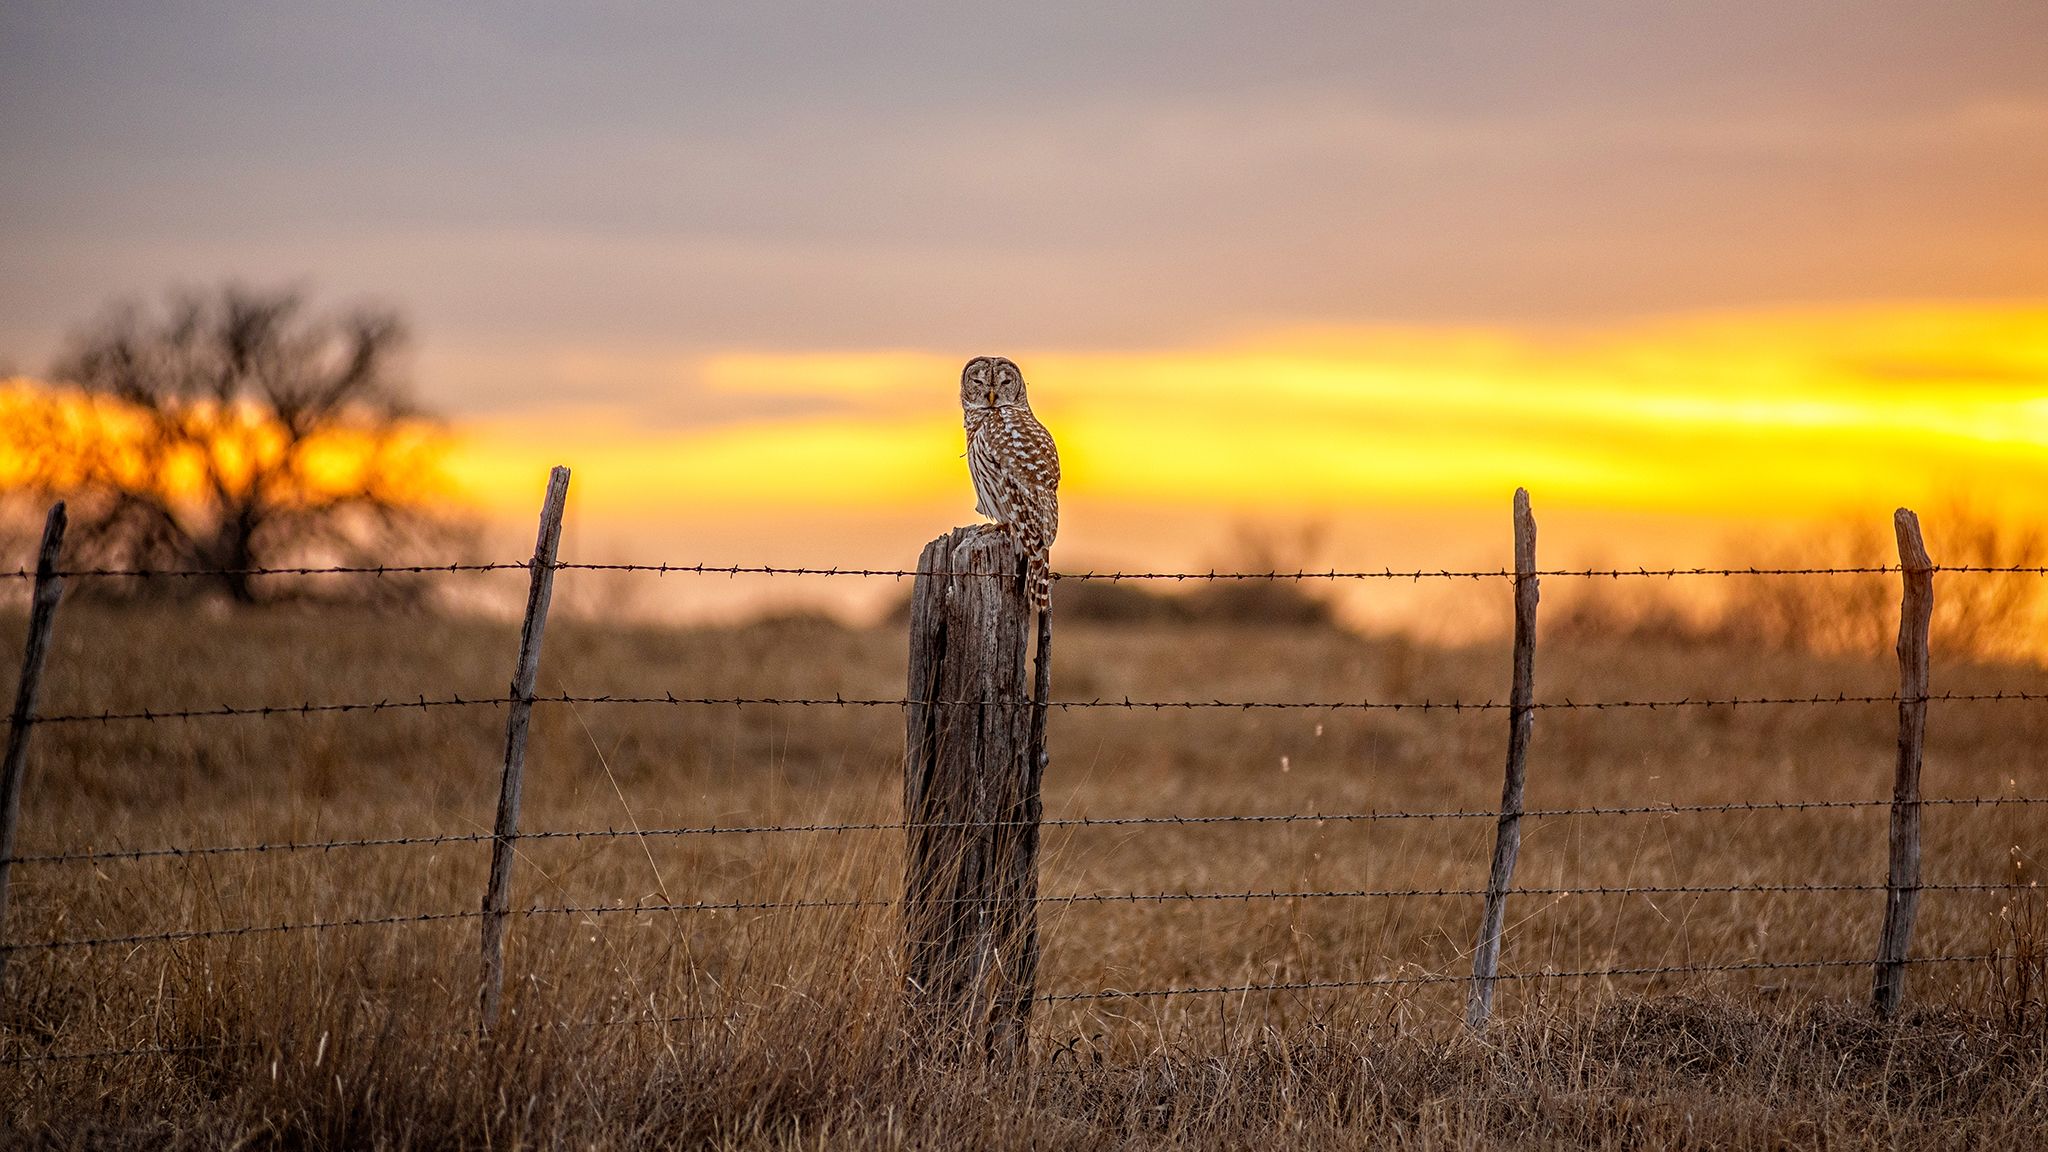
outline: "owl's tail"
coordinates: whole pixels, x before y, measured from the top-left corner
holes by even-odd
[[[1027,572],[1028,590],[1033,607],[1041,614],[1049,609],[1052,578],[1048,552],[1039,551],[1032,554],[1027,562]]]
[[[1033,608],[1041,613],[1049,609],[1051,585],[1053,581],[1049,555],[1049,541],[1043,540],[1030,525],[1018,523],[1005,523],[998,526],[1015,541],[1023,554],[1021,575],[1024,589]]]

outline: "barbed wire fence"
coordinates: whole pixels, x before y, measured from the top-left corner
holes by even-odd
[[[555,470],[533,558],[526,561],[161,570],[111,567],[62,568],[63,504],[51,509],[35,569],[0,570],[0,578],[32,582],[28,631],[0,781],[0,974],[10,956],[236,938],[475,921],[484,924],[483,1021],[494,1025],[503,927],[507,919],[735,911],[788,912],[896,908],[900,901],[869,898],[651,902],[512,907],[508,876],[515,841],[835,834],[959,827],[991,831],[1007,822],[886,821],[519,830],[517,826],[526,718],[536,705],[602,704],[681,707],[936,708],[1165,711],[1220,710],[1506,712],[1519,732],[1540,712],[1893,704],[1900,710],[1899,756],[1891,798],[1528,808],[1522,802],[1527,740],[1511,740],[1502,805],[1496,809],[1190,815],[1164,814],[1036,819],[1032,829],[1493,820],[1497,826],[1493,868],[1485,887],[1055,893],[1031,897],[1032,906],[1362,899],[1482,898],[1485,902],[1472,974],[1433,972],[1364,978],[1032,993],[1030,1001],[1048,1004],[1467,984],[1469,1025],[1484,1028],[1495,983],[1874,967],[1872,1005],[1882,1017],[1897,1014],[1907,967],[1998,962],[1999,954],[1914,956],[1908,953],[1915,907],[1921,892],[2004,892],[2033,884],[1922,882],[1919,817],[1925,807],[2036,807],[2048,796],[1923,797],[1919,786],[1927,707],[1942,702],[2015,703],[2048,701],[2048,691],[1936,692],[1927,683],[1933,577],[1946,573],[2048,576],[2048,566],[1937,564],[1928,559],[1914,514],[1902,509],[1895,519],[1901,563],[1834,567],[1539,568],[1526,493],[1517,492],[1517,565],[1511,569],[1220,571],[1087,571],[1056,574],[1058,581],[1506,581],[1517,591],[1515,682],[1509,700],[956,699],[659,695],[578,695],[534,690],[553,576],[566,571],[905,579],[1005,574],[849,567],[562,562],[557,556],[568,470]],[[20,801],[32,730],[43,725],[185,722],[452,708],[506,708],[508,736],[497,823],[492,832],[18,853]],[[498,696],[328,701],[37,713],[35,705],[57,607],[66,580],[171,581],[237,577],[374,577],[527,571],[530,592],[513,691]],[[1899,576],[1903,585],[1899,643],[1901,686],[1897,693],[1597,700],[1535,700],[1532,668],[1537,583],[1542,579],[1850,576]],[[482,908],[21,941],[6,934],[10,869],[256,854],[321,852],[490,842],[495,856]],[[1887,919],[1874,958],[1766,960],[1510,972],[1497,969],[1507,896],[1881,893],[1887,894]],[[1514,886],[1512,877],[1523,819],[1854,810],[1882,808],[1890,811],[1888,877],[1877,883]],[[158,1045],[0,1056],[0,1065],[94,1061],[227,1050],[240,1043]],[[526,1025],[539,1028],[660,1024],[709,1018],[696,1015]]]

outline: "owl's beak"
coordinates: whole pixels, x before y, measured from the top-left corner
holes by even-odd
[[[991,407],[995,406],[997,399],[997,394],[995,390],[991,389],[988,393],[988,403]]]

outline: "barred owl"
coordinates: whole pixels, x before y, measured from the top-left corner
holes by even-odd
[[[1058,530],[1057,490],[1061,469],[1053,439],[1031,412],[1021,372],[1011,360],[999,357],[977,357],[966,364],[960,381],[969,467],[977,497],[977,513],[990,519],[1012,535],[1026,555],[1026,581],[1034,607],[1043,612],[1049,603],[1050,585],[1049,551]]]

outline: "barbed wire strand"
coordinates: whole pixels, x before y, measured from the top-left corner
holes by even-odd
[[[327,931],[364,927],[389,927],[472,920],[498,914],[481,910],[463,910],[271,924],[258,924],[216,929],[186,929],[102,937],[77,938],[0,945],[0,952],[44,952],[267,935]],[[549,915],[605,915],[629,913],[806,910],[876,908],[893,906],[889,900],[837,899],[671,903],[626,905],[544,906],[508,909],[504,915],[529,917]]]
[[[1397,898],[1471,898],[1489,895],[1485,888],[1441,888],[1433,889],[1374,889],[1262,890],[1177,893],[1083,893],[1042,896],[1035,899],[1041,904],[1145,903],[1186,901],[1213,902],[1308,899]],[[1566,898],[1579,896],[1761,894],[1887,892],[1890,886],[1880,883],[1760,883],[1707,885],[1600,885],[1512,888],[1510,895]],[[1914,886],[1920,892],[1994,892],[2034,890],[2035,883],[1928,883]]]
[[[245,705],[60,713],[30,717],[31,724],[107,723],[394,712],[474,707],[501,707],[520,699],[512,696],[451,696],[352,702]],[[1532,703],[1532,711],[1716,708],[1970,702],[2014,703],[2048,701],[2048,692],[2005,690],[1993,692],[1945,692],[1914,696],[1892,694],[1729,697],[1676,697],[1660,699],[1583,701],[1568,699]],[[1050,701],[1044,706],[1061,712],[1105,709],[1160,712],[1185,710],[1298,711],[1483,712],[1511,710],[1514,704],[1494,700],[1322,701],[1139,700],[1127,698]],[[536,695],[525,699],[532,704],[748,707],[852,707],[1025,708],[1037,706],[1028,699],[942,699],[826,697],[690,697],[673,695],[578,695],[561,693]]]
[[[19,866],[190,858],[257,853],[292,853],[348,849],[488,843],[495,838],[492,832],[479,832],[199,846],[169,846],[19,855],[8,861]],[[680,826],[676,827],[539,830],[517,833],[518,840],[662,838],[732,835],[841,833],[1022,826],[1023,821],[947,821],[931,822],[875,821],[830,823]],[[1497,809],[1196,815],[1173,814],[1095,817],[1053,817],[1034,822],[1038,827],[1067,828],[1233,824],[1275,824],[1498,819]],[[1518,814],[1531,819],[1652,815],[1673,815],[1887,808],[1895,801],[1877,798],[1795,801],[1750,801],[1719,803],[1529,808]],[[2022,806],[2048,804],[2048,797],[2024,796],[1926,797],[1915,803],[1933,807]]]
[[[409,926],[476,919],[493,914],[479,909],[200,929],[184,929],[100,937],[71,938],[0,945],[0,953],[50,952],[310,932],[314,933],[353,928]],[[1205,892],[1081,893],[1041,895],[1033,899],[1039,905],[1199,902],[1246,902],[1272,900],[1357,898],[1435,898],[1484,896],[1484,888],[1261,890]],[[511,909],[505,914],[526,917],[762,911],[876,910],[900,907],[898,899],[850,897],[776,900],[539,906]],[[1587,886],[1521,888],[1512,890],[1512,895],[1570,897],[1580,896],[1840,893],[1888,891],[1889,885],[1869,883],[1816,883],[1810,884]],[[1971,893],[2038,890],[2034,883],[1933,883],[1914,886],[1917,891]],[[959,898],[932,903],[975,904],[975,899]]]
[[[84,567],[58,570],[56,576],[75,579],[200,579],[226,577],[427,575],[532,570],[532,561],[497,561],[405,564],[194,568]],[[1463,580],[1516,579],[1520,574],[1510,569],[1385,569],[1274,570],[1246,572],[1208,570],[1168,571],[1093,570],[1055,573],[1054,580],[1122,582],[1127,581],[1194,582],[1223,581],[1270,581]],[[553,570],[737,577],[741,575],[904,579],[926,574],[913,569],[842,566],[783,566],[763,564],[557,562]],[[1592,568],[1540,569],[1531,574],[1540,577],[1604,579],[1640,578],[1883,575],[1902,572],[1898,565],[1849,565],[1845,566],[1768,566]],[[2048,575],[2048,565],[1935,565],[1934,573]],[[1011,573],[939,570],[932,575],[1015,579]],[[33,568],[0,571],[0,578],[31,579]]]
[[[1182,996],[1363,989],[1465,983],[1472,979],[1471,975],[1430,974],[1366,979],[1243,984],[1140,990],[1116,990],[1047,994],[1035,998],[1038,1003],[1069,1003],[1090,1001],[1150,999]],[[1503,981],[1526,981],[1659,976],[1694,973],[1728,973],[1868,967],[1874,963],[1870,958],[1850,960],[1770,961],[1550,971],[1502,972],[1496,978]],[[1903,962],[1916,965],[1995,962],[2012,958],[2005,953],[1915,958]]]

